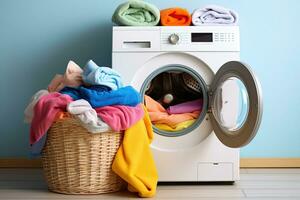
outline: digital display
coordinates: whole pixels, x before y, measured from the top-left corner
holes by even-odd
[[[213,42],[213,33],[193,33],[192,32],[191,37],[192,42]]]

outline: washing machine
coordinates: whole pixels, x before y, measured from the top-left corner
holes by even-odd
[[[181,82],[198,91],[197,95],[201,95],[201,112],[191,125],[175,132],[158,129],[154,123],[153,128],[155,135],[151,147],[157,168],[160,182],[214,182],[223,181],[233,182],[239,179],[239,148],[245,146],[255,137],[261,121],[262,113],[262,96],[259,82],[250,67],[246,64],[240,61],[240,35],[238,26],[199,26],[177,27],[121,27],[115,26],[113,30],[112,61],[112,67],[121,74],[125,85],[131,85],[141,93],[143,101],[146,94],[164,92],[164,82],[159,82],[153,86],[153,81],[164,76],[181,77],[177,83]],[[177,84],[172,88],[172,92],[180,91],[184,87]],[[192,93],[176,93],[180,96],[188,98],[193,96]],[[149,90],[152,86],[155,88],[149,93]]]

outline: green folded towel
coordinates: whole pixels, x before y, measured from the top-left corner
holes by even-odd
[[[158,8],[152,4],[145,2],[141,0],[131,0],[118,6],[113,15],[112,20],[115,23],[119,25],[132,26],[154,26],[158,24],[160,20],[160,12]]]

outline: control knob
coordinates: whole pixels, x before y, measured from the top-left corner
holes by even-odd
[[[170,43],[174,45],[178,44],[180,39],[178,34],[173,33],[173,34],[170,35],[168,39]]]

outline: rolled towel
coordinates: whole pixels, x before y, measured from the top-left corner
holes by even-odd
[[[97,116],[97,112],[92,108],[88,101],[81,99],[80,100],[74,101],[68,104],[67,107],[67,111],[72,114],[77,118],[78,118],[83,126],[84,127],[91,133],[98,133],[110,131],[112,130],[107,124],[103,122],[101,118]]]
[[[48,87],[48,91],[51,92],[58,92],[65,87],[77,87],[83,84],[81,75],[83,71],[82,70],[75,62],[71,61],[69,61],[64,75],[58,74],[56,74],[50,83]]]
[[[165,9],[160,11],[161,17],[161,25],[166,26],[189,26],[191,23],[191,15],[187,10],[182,8],[177,7],[175,8],[171,8]]]
[[[32,97],[30,101],[30,102],[26,108],[24,112],[24,122],[27,123],[31,123],[32,120],[34,116],[34,108],[36,104],[42,96],[49,94],[50,93],[46,90],[41,90],[37,92],[32,96]]]
[[[84,83],[92,85],[101,85],[106,86],[114,90],[121,88],[123,85],[121,80],[121,76],[114,70],[108,67],[99,67],[96,63],[91,60],[90,61],[89,60],[84,68],[83,73],[83,75],[82,73]]]
[[[129,1],[124,3],[118,6],[114,13],[112,17],[112,21],[117,24],[119,25],[132,26],[154,26],[158,24],[160,19],[160,14],[159,10],[155,5],[139,0],[131,0]]]
[[[230,24],[234,25],[238,23],[238,14],[234,11],[220,6],[214,5],[207,5],[207,6],[195,10],[192,15],[192,21],[193,25],[197,26],[204,25],[215,25],[217,24],[222,25],[226,25]]]

